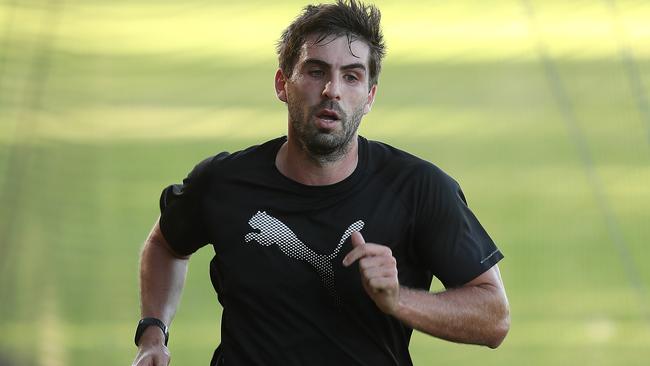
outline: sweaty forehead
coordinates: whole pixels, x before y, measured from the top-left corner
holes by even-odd
[[[361,63],[368,67],[369,46],[363,40],[352,38],[350,43],[346,35],[338,36],[329,36],[321,40],[319,35],[315,34],[307,37],[301,48],[298,61],[300,63],[307,59],[318,59],[333,65],[339,65],[339,66],[357,63]]]

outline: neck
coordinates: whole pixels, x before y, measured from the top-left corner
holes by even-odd
[[[358,139],[356,134],[352,139],[344,154],[335,160],[321,159],[312,156],[302,148],[298,142],[289,135],[287,141],[280,149],[276,157],[276,166],[281,173],[287,177],[302,184],[314,186],[330,185],[340,182],[352,174],[356,168],[358,161]]]

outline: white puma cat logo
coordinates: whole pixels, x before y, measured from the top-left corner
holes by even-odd
[[[305,261],[315,268],[322,280],[327,290],[338,302],[339,300],[334,283],[334,276],[332,262],[339,252],[343,244],[352,233],[356,231],[360,231],[364,226],[364,222],[360,220],[352,224],[346,229],[333,253],[326,255],[317,254],[310,248],[297,238],[294,232],[278,219],[264,212],[258,211],[248,222],[253,229],[259,230],[259,232],[252,232],[245,235],[245,241],[248,243],[254,240],[262,246],[266,246],[277,245],[284,254],[292,258]]]

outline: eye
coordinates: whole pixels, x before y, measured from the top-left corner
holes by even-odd
[[[351,83],[355,82],[359,80],[357,76],[353,74],[345,74],[344,77],[345,80]]]
[[[308,73],[309,75],[315,78],[320,78],[324,76],[324,71],[319,69],[309,70]]]

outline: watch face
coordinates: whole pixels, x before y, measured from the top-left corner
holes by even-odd
[[[135,339],[134,339],[136,346],[139,346],[139,340],[146,329],[150,326],[156,326],[160,328],[163,333],[165,337],[165,346],[167,345],[169,336],[168,329],[166,325],[160,320],[156,318],[144,318],[139,321],[136,331],[135,335]]]

